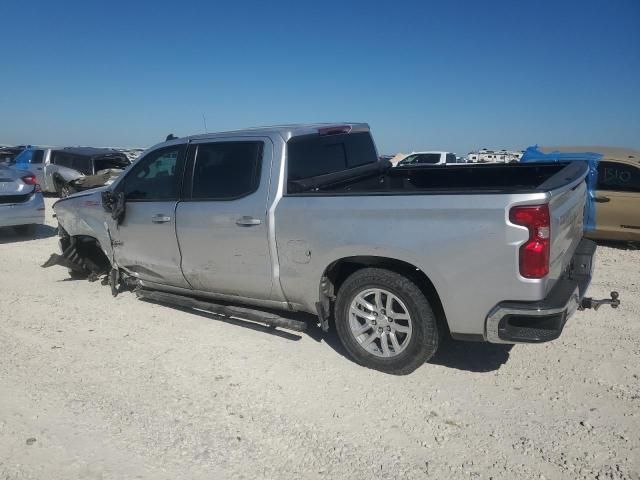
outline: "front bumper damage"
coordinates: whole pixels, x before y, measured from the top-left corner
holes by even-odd
[[[559,337],[568,319],[579,309],[592,308],[596,309],[603,304],[608,304],[615,308],[620,304],[617,292],[612,292],[611,299],[595,300],[584,296],[591,281],[594,254],[597,248],[594,241],[582,239],[575,252],[568,269],[542,301],[530,302],[504,301],[495,306],[486,318],[485,339],[492,343],[540,343],[550,341]]]

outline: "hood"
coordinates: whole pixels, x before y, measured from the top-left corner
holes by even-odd
[[[99,187],[90,189],[79,192],[60,199],[55,202],[52,207],[55,208],[59,204],[66,201],[103,192],[109,189],[110,185],[107,185]]]

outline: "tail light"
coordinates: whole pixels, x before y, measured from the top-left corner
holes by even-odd
[[[28,176],[21,177],[22,181],[26,184],[28,185],[32,185],[35,187],[34,192],[40,192],[41,190],[40,186],[37,182],[36,176],[32,175],[26,175]]]
[[[549,267],[551,236],[551,232],[550,217],[548,205],[544,205],[526,206],[519,206],[513,207],[510,211],[510,221],[515,224],[526,227],[529,232],[529,237],[527,242],[520,247],[519,254],[519,269],[522,277],[536,279],[542,278],[549,273]]]

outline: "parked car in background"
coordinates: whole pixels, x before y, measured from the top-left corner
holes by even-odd
[[[592,160],[597,178],[593,185],[593,194],[596,220],[591,222],[595,229],[586,232],[586,236],[594,239],[603,240],[640,242],[640,150],[603,146],[532,146],[527,149],[523,157],[524,162],[534,161],[573,160]]]
[[[130,163],[126,155],[113,149],[84,147],[68,147],[66,148],[29,148],[16,157],[15,167],[31,171],[36,177],[44,192],[53,193],[65,196],[87,188],[92,188],[108,184],[116,178]]]
[[[0,165],[4,165],[6,166],[11,165],[15,163],[15,157],[23,151],[23,150],[28,147],[24,146],[18,146],[14,147],[8,146],[2,146],[0,149]]]
[[[44,200],[35,176],[29,172],[3,166],[0,166],[0,227],[13,227],[19,234],[32,235],[35,231],[36,226],[44,223],[45,213]]]
[[[587,234],[590,238],[607,240],[640,242],[640,152],[635,151],[620,155],[604,154],[598,165],[598,178],[597,189],[595,193],[596,209],[596,230]]]
[[[568,318],[581,306],[593,305],[583,297],[590,282],[595,243],[583,238],[582,223],[588,166],[576,162],[541,165],[514,164],[395,167],[379,158],[367,124],[314,124],[268,127],[174,139],[151,148],[112,185],[59,200],[54,207],[60,226],[62,256],[54,253],[44,266],[61,265],[94,278],[106,273],[115,295],[121,285],[138,286],[137,294],[152,301],[239,316],[290,328],[303,329],[302,322],[263,312],[262,316],[223,302],[242,303],[264,308],[316,313],[323,331],[334,325],[347,352],[362,365],[394,373],[409,373],[437,352],[444,331],[459,339],[504,343],[543,342],[558,338]]]
[[[398,162],[397,166],[429,165],[442,165],[458,163],[455,153],[430,151],[428,152],[413,152],[399,162]]]

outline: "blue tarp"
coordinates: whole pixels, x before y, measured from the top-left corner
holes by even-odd
[[[592,231],[596,229],[595,206],[595,191],[597,187],[597,172],[598,164],[602,157],[602,154],[591,152],[565,152],[553,151],[549,153],[544,153],[540,151],[537,145],[526,149],[520,161],[523,162],[555,162],[578,161],[584,161],[588,163],[589,167],[589,172],[587,178],[588,197],[584,213],[584,231]]]

